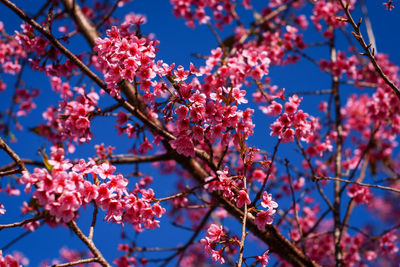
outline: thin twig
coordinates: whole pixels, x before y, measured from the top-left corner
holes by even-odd
[[[122,0],[117,0],[112,7],[108,13],[104,16],[103,16],[102,20],[97,23],[95,27],[96,27],[96,29],[100,28],[112,15],[115,11],[118,6],[118,5],[121,1]]]
[[[366,0],[360,0],[361,6],[361,8],[365,22],[368,38],[371,44],[371,48],[376,52],[374,53],[378,53],[375,38],[373,31],[371,22],[369,18],[368,11],[365,1]]]
[[[177,198],[190,194],[196,190],[200,188],[201,188],[205,187],[203,186],[209,183],[217,180],[217,177],[206,182],[191,188],[186,190],[187,191],[181,192],[180,192],[176,194],[166,197],[162,198],[154,199],[153,202],[160,202]]]
[[[355,32],[356,33],[352,33],[362,47],[364,51],[364,55],[365,55],[369,58],[375,69],[388,86],[389,85],[400,101],[400,89],[386,76],[381,68],[375,59],[374,52],[374,50],[371,54],[370,48],[369,50],[370,45],[367,45],[364,40],[361,33],[359,25],[357,25],[353,19],[349,10],[349,6],[348,4],[344,4],[343,0],[338,0],[340,3],[346,15],[347,19],[347,20],[353,28]]]
[[[78,237],[89,249],[97,259],[98,264],[99,263],[104,267],[111,267],[111,266],[107,261],[102,254],[97,248],[93,242],[93,241],[86,237],[78,226],[75,221],[74,222],[73,220],[66,224],[69,226],[69,227]]]
[[[267,172],[266,178],[264,180],[262,185],[260,189],[257,193],[255,198],[253,200],[249,207],[253,207],[261,197],[262,193],[264,190],[267,182],[272,172],[272,169],[275,158],[281,139],[278,139],[278,140],[274,148],[274,150],[271,158],[271,162]]]
[[[340,178],[342,174],[341,173],[342,153],[343,137],[342,130],[343,132],[341,113],[341,108],[339,88],[339,79],[337,75],[332,74],[332,93],[334,101],[335,121],[335,127],[337,134],[336,148],[335,155],[335,174],[336,178]],[[343,266],[343,255],[342,248],[340,242],[340,206],[341,202],[340,185],[340,181],[336,180],[334,186],[334,202],[333,206],[334,208],[333,212],[334,222],[334,230],[335,254],[336,266],[339,267]],[[330,56],[332,63],[337,61],[336,47],[335,49],[334,36],[330,41]]]
[[[100,259],[96,258],[89,258],[87,259],[83,259],[71,262],[60,264],[51,265],[51,267],[65,267],[77,265],[82,264],[94,262],[96,262]]]
[[[300,237],[300,240],[302,247],[303,252],[305,252],[305,248],[303,240],[302,242],[303,236],[302,229],[300,224],[299,219],[297,208],[297,205],[294,191],[292,183],[292,177],[291,177],[288,165],[289,165],[289,162],[286,158],[285,160],[286,172],[289,180],[289,184],[292,198],[292,202],[293,202],[292,206],[294,210],[295,218],[296,222]]]
[[[94,202],[93,201],[94,208],[92,216],[92,220],[91,225],[89,229],[88,239],[91,240],[93,240],[94,230],[94,226],[95,228],[97,218],[98,210],[97,204]]]
[[[165,260],[163,264],[161,266],[163,267],[167,265],[170,261],[178,255],[182,253],[183,256],[184,251],[192,244],[202,229],[204,227],[215,208],[215,206],[214,206],[206,213],[196,230],[191,237],[185,244],[185,245],[178,249],[178,251],[177,251]]]
[[[32,218],[27,219],[22,221],[9,224],[0,225],[0,231],[7,228],[11,228],[23,226],[28,223],[42,219],[46,216],[44,215],[40,215]]]
[[[224,43],[223,43],[221,38],[218,33],[214,28],[212,24],[211,25],[210,21],[207,21],[207,25],[215,37],[218,43],[221,47],[222,48],[226,47],[225,46]]]
[[[8,243],[3,247],[0,250],[4,251],[3,252],[7,250],[13,245],[22,239],[26,236],[32,233],[31,231],[25,231],[25,232],[17,236]]]
[[[315,175],[315,170],[312,165],[311,160],[306,153],[302,145],[298,139],[296,137],[296,142],[303,156],[306,160],[312,173],[312,179],[315,179],[313,178]],[[321,188],[319,184],[317,182],[316,186],[319,193],[332,211],[334,210],[334,208],[330,201],[324,192]]]
[[[0,138],[0,148],[6,152],[14,161],[19,168],[21,172],[26,171],[27,171],[25,165],[17,154],[7,145],[1,137]]]
[[[241,238],[239,246],[239,256],[238,260],[237,267],[242,267],[243,261],[244,244],[247,233],[246,232],[246,225],[248,210],[247,204],[245,201],[244,206],[244,214],[242,222],[242,229]],[[247,195],[247,184],[246,177],[244,174],[243,179],[243,191],[244,189]]]
[[[398,189],[393,188],[379,185],[367,184],[355,181],[352,181],[344,179],[339,178],[329,177],[315,176],[314,178],[318,180],[334,180],[342,182],[356,184],[362,186],[363,186],[385,190],[397,193],[400,193],[400,190]]]

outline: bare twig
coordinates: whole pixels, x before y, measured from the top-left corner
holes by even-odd
[[[3,252],[7,250],[13,245],[28,235],[32,233],[31,231],[26,231],[21,234],[17,236],[0,249],[0,250],[4,251]]]
[[[342,132],[343,130],[342,125],[340,96],[339,91],[339,79],[336,75],[332,74],[332,93],[334,100],[335,120],[335,127],[337,134],[336,146],[335,157],[335,174],[336,178],[340,178],[342,170],[341,171],[342,154],[343,136]],[[340,206],[341,202],[340,185],[340,181],[336,180],[334,186],[334,202],[333,206],[334,208],[333,212],[334,222],[334,232],[335,252],[336,266],[339,267],[343,266],[343,255],[342,248],[340,242]],[[330,42],[330,57],[332,62],[336,62],[337,60],[336,50],[334,42],[334,38],[332,38]]]
[[[97,204],[94,202],[93,201],[94,208],[92,216],[92,220],[91,225],[89,229],[88,239],[91,240],[93,240],[94,230],[94,226],[95,228],[97,218],[98,210]]]
[[[242,230],[241,239],[239,245],[239,256],[238,260],[237,267],[242,267],[243,261],[243,256],[245,239],[247,234],[246,231],[246,224],[247,220],[248,208],[246,201],[244,204],[244,213],[242,223]],[[247,194],[247,184],[246,177],[244,174],[243,178],[243,182],[244,186],[243,190],[245,190]]]
[[[98,262],[99,259],[97,258],[89,258],[87,259],[83,259],[71,262],[60,264],[51,265],[51,267],[65,267],[77,265],[88,263],[94,262]]]
[[[32,218],[27,219],[22,221],[9,224],[0,225],[0,231],[7,228],[11,228],[23,226],[28,223],[42,219],[46,216],[42,215],[39,215]]]
[[[93,241],[86,237],[78,226],[75,221],[70,221],[70,222],[66,224],[68,225],[70,229],[74,232],[89,249],[97,259],[97,262],[101,264],[104,267],[111,267],[111,266],[107,261],[102,254],[97,248],[93,242]]]
[[[196,230],[192,235],[190,239],[186,242],[184,246],[180,247],[176,252],[166,259],[162,265],[161,266],[163,267],[167,265],[170,261],[178,255],[182,253],[183,256],[184,251],[193,243],[196,238],[207,222],[208,220],[215,208],[215,206],[209,210],[204,216],[202,220],[199,225],[200,226],[197,226]]]
[[[256,197],[255,197],[250,205],[250,207],[253,207],[261,197],[262,193],[264,190],[267,182],[272,172],[272,169],[275,158],[281,139],[278,139],[278,140],[274,148],[274,150],[271,158],[271,162],[267,172],[266,178],[265,178],[261,187],[259,191],[257,192]]]
[[[347,183],[356,184],[362,186],[363,186],[385,190],[397,193],[400,193],[400,190],[390,187],[378,185],[361,183],[361,182],[347,180],[345,179],[336,178],[332,177],[329,177],[315,176],[315,179],[320,180],[334,180],[343,182]]]
[[[315,175],[315,170],[312,165],[311,160],[306,153],[302,145],[298,139],[296,137],[296,142],[303,156],[307,162],[311,171],[312,175],[312,179],[315,179],[313,178]],[[319,184],[317,182],[316,186],[319,193],[332,211],[334,210],[334,208],[330,201],[324,192],[321,188]]]
[[[285,160],[286,170],[289,181],[289,183],[292,199],[293,204],[292,205],[294,211],[295,217],[296,222],[300,237],[300,241],[302,246],[303,252],[305,252],[305,249],[304,242],[302,242],[303,238],[303,234],[302,229],[300,224],[299,219],[297,208],[297,205],[294,191],[292,183],[292,177],[291,177],[288,165],[289,165],[289,162],[286,158]]]
[[[361,6],[361,8],[363,15],[366,27],[368,38],[371,44],[371,48],[376,52],[374,53],[378,53],[375,38],[373,31],[371,22],[369,18],[368,11],[365,1],[366,0],[360,0]]]
[[[338,0],[343,9],[346,15],[347,19],[347,20],[353,28],[355,32],[356,33],[352,33],[362,47],[364,51],[364,53],[370,60],[374,67],[377,72],[385,82],[386,84],[390,86],[393,91],[399,99],[400,101],[400,89],[386,76],[381,68],[375,59],[374,52],[369,51],[370,45],[367,45],[364,40],[361,33],[359,25],[356,24],[349,10],[349,6],[348,4],[344,4],[343,0]]]
[[[28,171],[27,170],[24,163],[16,153],[7,145],[1,137],[0,138],[0,148],[6,152],[14,161],[15,163],[19,168],[20,172],[24,171]]]
[[[118,6],[118,4],[123,0],[117,0],[112,7],[107,14],[103,16],[102,20],[97,23],[95,27],[96,27],[96,29],[100,28],[112,15],[115,11]]]

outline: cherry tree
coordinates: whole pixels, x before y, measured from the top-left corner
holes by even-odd
[[[37,240],[52,238],[37,233],[42,226],[69,232],[83,245],[75,247],[63,247],[63,240],[59,240],[60,255],[50,260],[43,250],[42,266],[206,266],[211,265],[248,266],[395,266],[400,260],[398,249],[399,229],[400,164],[397,143],[400,132],[400,97],[398,68],[388,55],[377,51],[375,36],[365,0],[272,0],[268,1],[188,0],[170,0],[170,13],[194,31],[205,26],[215,41],[206,54],[186,55],[194,62],[184,66],[160,56],[160,41],[145,26],[148,18],[128,8],[130,0],[39,0],[35,10],[24,1],[0,0],[0,7],[19,17],[21,27],[8,26],[9,21],[0,22],[0,93],[12,96],[2,101],[0,117],[1,147],[0,235],[23,228],[24,233],[8,241],[0,251],[0,266],[28,266],[28,247],[17,245],[28,233]],[[291,80],[287,67],[310,79],[308,91],[286,88],[275,82],[273,71],[279,69]],[[171,247],[160,246],[160,240],[171,237],[171,224],[175,235],[182,235],[186,240]],[[100,235],[107,235],[119,244],[112,248],[118,255],[101,249]],[[129,238],[158,230],[158,238],[141,243]],[[391,1],[378,3],[388,16],[392,16],[396,4]],[[36,158],[15,149],[18,144],[38,152]],[[325,90],[311,82],[319,76],[330,86]],[[34,89],[31,78],[44,80],[47,87]],[[13,220],[9,213],[21,212],[22,220]],[[110,227],[110,232],[97,232],[98,227]],[[314,68],[305,70],[301,62],[308,62]],[[172,177],[173,185],[167,183],[163,177]],[[56,102],[45,95],[57,94]]]

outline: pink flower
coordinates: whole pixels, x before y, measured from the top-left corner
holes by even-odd
[[[172,148],[173,148],[178,152],[176,153],[182,154],[188,157],[194,157],[195,155],[194,150],[194,146],[193,142],[189,136],[185,135],[182,135],[177,138],[177,139],[169,141],[170,144]]]
[[[106,179],[109,176],[113,174],[116,169],[115,167],[111,165],[107,162],[106,162],[104,163],[103,163],[99,166],[96,167],[97,173],[102,179]]]
[[[246,203],[247,205],[251,204],[251,202],[248,195],[246,191],[242,190],[240,190],[239,193],[239,195],[236,200],[236,204],[238,208],[240,208]]]
[[[271,101],[273,102],[267,107],[262,109],[263,112],[270,116],[276,116],[280,114],[281,114],[282,110],[282,105],[275,101]]]
[[[372,194],[370,192],[370,188],[363,186],[361,186],[357,184],[353,184],[352,186],[348,187],[348,190],[347,195],[351,198],[353,198],[356,204],[359,205],[363,203],[367,204],[371,198],[372,196]]]
[[[222,249],[218,251],[212,250],[211,253],[212,251],[211,255],[212,253],[212,259],[215,261],[219,261],[221,265],[222,264],[224,264],[225,263],[225,259],[223,258],[221,254],[222,254]]]
[[[159,203],[155,203],[153,206],[153,211],[154,215],[160,218],[164,213],[165,215],[166,209],[161,207]]]
[[[272,224],[273,220],[273,216],[276,212],[276,210],[274,209],[269,209],[266,211],[262,211],[258,212],[254,221],[260,231],[265,230],[265,225],[270,224]]]
[[[268,265],[269,259],[269,255],[268,257],[269,251],[268,249],[266,252],[261,255],[263,256],[258,256],[257,255],[256,260],[260,262],[261,266],[262,267],[266,267]]]
[[[377,253],[374,251],[366,251],[365,254],[364,254],[367,261],[372,262],[377,258]]]
[[[147,138],[145,136],[143,143],[139,146],[138,150],[140,154],[146,154],[148,151],[153,149],[153,145],[149,142]]]
[[[6,210],[3,204],[0,203],[0,215],[1,215],[5,214]]]
[[[120,110],[119,112],[118,110],[118,114],[117,117],[118,115],[116,122],[120,125],[121,125],[125,124],[128,120],[129,119],[128,114]]]
[[[275,201],[272,200],[272,194],[269,194],[265,191],[264,190],[262,197],[262,201],[261,203],[262,207],[270,209],[275,209],[279,206],[278,205]]]
[[[84,188],[82,192],[84,197],[85,198],[83,198],[86,203],[90,203],[92,200],[97,198],[99,194],[97,190],[97,186],[96,185],[89,182],[90,181],[85,181],[84,186]]]
[[[208,237],[205,238],[200,240],[201,243],[204,247],[204,249],[207,254],[211,254],[212,252],[212,245]]]
[[[211,242],[215,242],[219,241],[224,234],[223,228],[222,224],[221,226],[219,226],[215,224],[211,224],[207,231],[207,237],[210,243]]]

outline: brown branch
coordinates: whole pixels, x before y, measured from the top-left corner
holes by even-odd
[[[362,186],[384,190],[391,191],[391,192],[400,193],[400,190],[390,187],[378,185],[361,183],[361,182],[347,180],[345,179],[336,178],[332,177],[329,177],[315,176],[315,179],[320,180],[336,180],[347,183],[356,184]]]
[[[257,193],[250,206],[251,207],[255,206],[256,202],[260,199],[263,192],[265,188],[267,182],[272,172],[272,169],[274,161],[276,156],[277,150],[281,141],[279,138],[274,148],[274,150],[271,158],[271,162],[267,172],[266,178],[264,180],[262,185],[260,189]]]
[[[296,137],[296,142],[303,156],[307,162],[311,171],[312,175],[312,179],[315,179],[313,178],[315,175],[315,169],[313,168],[311,160],[306,153],[302,145],[298,139]],[[334,211],[334,207],[333,206],[324,192],[318,183],[316,183],[317,191],[318,189],[319,193],[332,211]]]
[[[293,204],[292,205],[294,211],[295,217],[295,219],[299,233],[300,237],[300,240],[299,240],[302,246],[303,252],[305,252],[305,248],[303,240],[303,234],[301,226],[299,221],[299,217],[298,213],[296,200],[294,191],[293,187],[292,178],[289,169],[288,164],[289,166],[289,161],[286,159],[285,158],[286,171],[289,181],[289,183],[291,194]]]
[[[19,169],[10,169],[12,170],[1,171],[0,173],[0,177],[13,175],[14,174],[20,173],[22,171]]]
[[[89,230],[88,238],[89,240],[93,240],[94,232],[94,228],[96,224],[97,219],[98,209],[97,204],[94,202],[93,201],[94,208],[92,216],[92,220]]]
[[[19,170],[20,172],[27,171],[27,170],[24,163],[16,153],[7,145],[1,137],[0,138],[0,148],[6,152],[14,161],[15,163],[19,168]]]
[[[339,79],[336,75],[332,74],[332,93],[334,100],[334,107],[336,120],[335,121],[335,127],[337,134],[336,148],[335,155],[335,174],[336,178],[340,178],[342,170],[341,171],[342,153],[343,137],[342,130],[341,107],[339,89]],[[340,181],[336,179],[334,186],[334,201],[333,205],[334,209],[333,211],[334,223],[334,232],[335,254],[336,266],[339,267],[343,266],[343,255],[342,248],[340,242],[340,224],[341,226],[340,217],[340,208],[341,202],[340,185]],[[336,62],[337,60],[336,50],[333,37],[330,42],[330,57],[332,62]]]
[[[361,8],[365,22],[367,33],[370,43],[372,44],[371,47],[376,53],[378,53],[376,45],[375,37],[373,31],[371,22],[369,18],[368,11],[365,1],[366,0],[360,0],[361,6]]]
[[[86,237],[78,226],[75,221],[74,222],[73,220],[68,223],[67,224],[70,229],[74,232],[89,249],[97,259],[97,262],[103,266],[104,267],[111,267],[111,266],[106,260],[99,250],[97,248],[93,242],[93,241]]]
[[[113,164],[126,164],[139,163],[152,162],[161,161],[172,160],[171,156],[167,153],[163,154],[145,156],[142,156],[128,155],[124,157],[119,158],[114,156],[113,158],[105,160]]]
[[[82,264],[94,262],[98,262],[100,260],[97,258],[91,258],[87,259],[83,259],[71,262],[60,264],[56,264],[50,266],[52,267],[65,267],[77,265]]]
[[[43,162],[29,159],[26,159],[22,158],[21,161],[24,165],[32,165],[40,167],[45,167],[44,163]],[[13,163],[10,163],[1,167],[0,168],[0,172],[3,172],[16,167],[19,165],[15,162],[11,162]]]
[[[0,225],[0,231],[7,228],[13,228],[23,226],[28,223],[42,219],[46,216],[44,215],[39,215],[32,218],[27,219],[22,221],[9,224]]]
[[[369,50],[370,45],[367,45],[364,40],[361,33],[360,29],[359,24],[356,24],[349,10],[349,6],[348,4],[344,4],[343,0],[338,0],[343,9],[346,15],[347,19],[347,20],[353,28],[355,32],[353,34],[363,49],[364,51],[364,55],[365,55],[369,58],[375,69],[383,80],[384,80],[387,85],[389,85],[400,101],[400,89],[386,76],[381,68],[375,59],[374,53]]]
[[[108,13],[103,16],[102,20],[97,23],[95,27],[96,27],[96,29],[100,28],[112,15],[115,11],[117,9],[118,5],[122,0],[117,0],[112,7]]]
[[[202,220],[196,230],[192,235],[190,239],[186,242],[184,246],[180,247],[176,252],[166,259],[162,265],[161,266],[163,267],[167,265],[170,261],[178,255],[182,253],[182,256],[184,252],[194,241],[207,222],[212,213],[215,209],[216,207],[214,206],[205,214]]]
[[[243,261],[244,244],[247,233],[246,232],[246,224],[247,220],[248,208],[246,201],[244,204],[243,218],[242,221],[242,230],[241,239],[239,245],[239,256],[238,260],[237,267],[242,267]],[[244,186],[243,190],[245,190],[247,194],[247,184],[246,177],[244,174],[243,178],[243,182]]]

